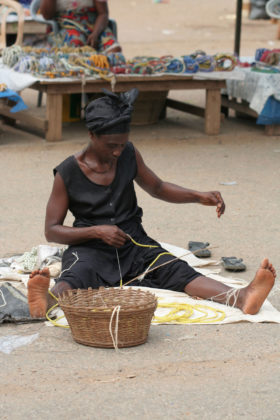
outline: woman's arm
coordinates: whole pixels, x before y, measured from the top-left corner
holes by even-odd
[[[175,203],[198,203],[210,206],[216,206],[217,216],[219,217],[225,212],[225,204],[219,191],[201,192],[181,187],[171,183],[162,181],[150,168],[148,168],[144,162],[142,157],[137,149],[135,149],[136,153],[137,166],[138,170],[136,180],[137,184],[152,196],[165,201]]]
[[[96,20],[94,24],[94,28],[92,32],[89,36],[87,41],[87,45],[88,44],[94,48],[97,48],[98,44],[98,38],[99,36],[104,30],[107,27],[109,18],[109,13],[108,8],[107,1],[100,1],[96,0],[95,2],[95,6],[97,14],[97,16]]]
[[[55,16],[56,12],[56,0],[41,0],[40,9],[40,11],[43,17],[47,20],[51,19]]]
[[[116,226],[106,225],[88,227],[80,228],[64,226],[63,224],[69,207],[69,201],[67,192],[62,178],[58,172],[55,177],[52,191],[47,205],[45,223],[45,234],[46,238],[49,242],[53,242],[70,245],[82,243],[94,239],[100,239],[112,246],[119,247],[123,245],[127,239],[126,234]]]

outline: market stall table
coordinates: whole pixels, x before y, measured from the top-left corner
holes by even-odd
[[[43,130],[47,141],[59,141],[62,137],[62,99],[64,94],[85,93],[95,93],[102,92],[102,88],[112,89],[116,92],[126,91],[134,87],[138,88],[140,92],[158,92],[174,90],[183,90],[196,89],[205,90],[206,94],[205,109],[190,105],[177,101],[167,99],[167,106],[204,117],[205,121],[205,133],[209,135],[214,135],[218,134],[220,130],[221,112],[221,89],[225,87],[225,80],[221,79],[217,80],[205,78],[201,79],[196,78],[196,75],[166,75],[158,75],[154,76],[150,75],[141,76],[135,75],[117,75],[113,87],[110,82],[101,79],[87,78],[83,84],[80,78],[40,79],[28,87],[47,94],[46,118],[41,118],[27,111],[19,112],[15,117],[10,114],[8,107],[4,104],[0,104],[0,114],[6,117],[13,118],[27,124],[35,129]]]

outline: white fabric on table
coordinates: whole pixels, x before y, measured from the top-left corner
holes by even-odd
[[[230,79],[226,79],[226,93],[231,97],[244,100],[248,102],[251,109],[255,110],[259,114],[260,114],[268,98],[273,95],[275,99],[280,101],[280,74],[278,73],[272,74],[253,71],[249,68],[245,68],[243,69],[238,69],[237,72],[242,72],[244,76],[244,80]]]
[[[39,79],[27,73],[21,73],[13,71],[12,69],[4,65],[3,66],[2,59],[0,61],[0,83],[5,83],[9,89],[13,90],[13,91],[17,92],[29,87],[35,83]]]

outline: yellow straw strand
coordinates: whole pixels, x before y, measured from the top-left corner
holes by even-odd
[[[134,244],[141,247],[154,248],[158,248],[158,245],[153,245],[141,244],[137,242],[128,234],[127,235]]]
[[[54,309],[59,306],[57,302],[55,305],[54,304],[51,308],[50,307],[46,313],[46,319],[50,322],[55,326],[65,328],[69,328],[69,326],[67,325],[63,325],[58,323],[57,321],[65,317],[64,315],[63,315],[59,317],[55,319],[57,320],[52,320],[49,316],[50,312]],[[58,299],[49,289],[48,292],[52,298],[58,301]]]
[[[170,308],[171,310],[166,315],[160,316],[155,316],[152,322],[159,323],[185,324],[192,323],[213,323],[220,322],[225,319],[225,312],[206,305],[195,304],[195,305],[179,303],[163,303],[159,302],[158,305],[159,308]],[[202,315],[192,319],[191,317],[194,315],[194,311],[202,313]],[[209,311],[215,314],[213,316],[209,315]]]
[[[171,253],[167,252],[162,252],[164,253],[160,253],[153,261],[149,266],[148,269],[152,267],[161,256],[165,255],[169,255],[173,256]]]
[[[46,319],[50,322],[55,326],[63,328],[68,328],[66,329],[70,328],[69,325],[63,325],[58,323],[57,320],[52,320],[49,316],[50,312],[57,307],[58,307],[58,303],[57,303],[51,307],[47,312],[46,315]],[[62,317],[56,318],[59,320],[63,318],[65,316],[60,316]]]
[[[48,290],[48,292],[53,299],[57,301],[58,301],[58,298],[50,291],[52,290]]]

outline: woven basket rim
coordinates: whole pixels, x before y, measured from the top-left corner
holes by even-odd
[[[97,312],[108,313],[106,312],[111,313],[117,305],[113,305],[109,307],[96,307],[74,306],[63,304],[58,305],[63,309],[63,308],[68,309],[73,311],[78,310],[86,312],[97,313]],[[148,304],[138,305],[132,305],[128,307],[124,308],[120,306],[120,312],[130,312],[137,311],[146,310],[155,306],[156,306],[156,302],[152,303],[152,302]]]
[[[110,288],[94,289],[88,288],[90,289],[73,289],[69,290],[59,297],[58,301],[60,308],[73,311],[90,312],[91,314],[96,313],[111,313],[116,306],[120,306],[120,312],[124,312],[128,313],[136,311],[146,310],[150,308],[154,308],[157,304],[157,298],[152,292],[136,289]],[[100,306],[94,304],[94,301],[91,306],[85,305],[81,302],[76,303],[70,302],[70,299],[79,295],[81,297],[85,297],[90,295],[97,298],[98,293],[101,293],[101,297],[106,299],[106,294],[110,299],[115,293],[115,296],[121,292],[124,298],[126,294],[130,298],[133,294],[135,298],[141,298],[130,304],[123,302],[117,302],[116,296],[114,301],[110,303],[107,300],[107,306],[104,305]]]

